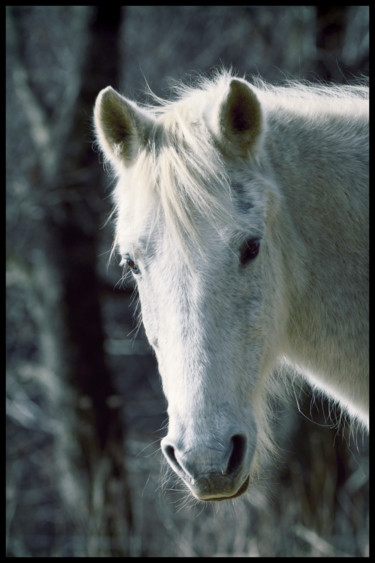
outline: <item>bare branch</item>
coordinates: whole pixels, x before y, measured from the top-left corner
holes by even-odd
[[[46,177],[54,172],[56,161],[56,156],[46,113],[37,98],[32,88],[29,78],[29,71],[23,60],[20,49],[18,34],[13,18],[11,10],[7,8],[6,17],[8,44],[12,49],[13,61],[12,75],[14,82],[15,92],[22,108],[29,123],[31,136],[33,141],[40,156],[39,163],[43,171],[43,175]]]

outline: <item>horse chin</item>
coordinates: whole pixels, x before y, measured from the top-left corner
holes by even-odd
[[[227,500],[231,500],[240,496],[246,492],[248,488],[250,480],[250,476],[248,476],[239,489],[233,494],[228,494],[226,491],[221,494],[217,491],[211,495],[206,493],[200,495],[193,491],[192,491],[194,495],[198,500],[206,502],[221,501]]]

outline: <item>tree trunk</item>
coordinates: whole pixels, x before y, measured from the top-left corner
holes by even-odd
[[[348,7],[344,6],[316,6],[316,42],[317,52],[316,71],[319,76],[327,81],[342,81],[342,78],[349,69],[345,68],[339,68],[337,61],[340,57],[345,40],[345,35],[347,23]]]
[[[118,404],[112,400],[115,394],[105,356],[97,270],[98,244],[98,233],[103,223],[100,203],[103,198],[100,189],[98,156],[93,150],[91,116],[96,96],[102,87],[119,82],[119,35],[123,8],[118,6],[94,8],[89,25],[87,45],[80,72],[78,93],[64,138],[54,146],[46,147],[46,151],[58,151],[52,155],[50,167],[42,163],[43,153],[34,171],[33,183],[37,186],[39,203],[43,212],[43,219],[37,222],[40,252],[35,261],[34,282],[35,311],[39,328],[42,359],[55,381],[53,398],[59,430],[56,441],[56,457],[63,497],[76,522],[87,539],[87,556],[128,556],[128,536],[132,520],[131,507],[125,469],[125,435]],[[53,125],[46,120],[48,132],[52,134]]]

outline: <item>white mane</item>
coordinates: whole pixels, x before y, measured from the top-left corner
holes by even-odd
[[[219,72],[213,79],[200,78],[194,87],[179,83],[174,86],[175,99],[171,101],[162,99],[149,91],[153,104],[142,105],[143,109],[154,117],[155,124],[146,147],[142,149],[133,166],[125,170],[115,193],[116,208],[125,199],[131,221],[121,227],[122,237],[131,240],[140,233],[150,212],[155,217],[161,212],[166,220],[166,231],[170,232],[177,247],[186,254],[187,240],[191,237],[202,247],[196,226],[197,218],[202,217],[213,225],[220,236],[220,225],[225,224],[233,228],[237,222],[231,200],[232,193],[226,167],[217,148],[215,140],[207,125],[210,110],[224,97],[233,76],[229,71]],[[328,86],[291,82],[284,86],[272,86],[255,77],[253,87],[262,99],[262,105],[266,110],[281,106],[293,112],[317,113],[315,107],[322,113],[322,97],[327,111],[340,111],[340,107],[346,110],[349,103],[368,98],[368,88],[364,86]],[[258,167],[256,159],[252,159],[252,169],[255,176]],[[119,196],[122,189],[126,190],[126,199]]]

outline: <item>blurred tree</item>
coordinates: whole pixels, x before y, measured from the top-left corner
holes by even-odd
[[[123,11],[118,5],[108,10],[105,6],[93,9],[87,23],[85,49],[75,73],[69,77],[64,102],[51,111],[28,66],[26,37],[16,7],[7,11],[7,34],[14,55],[12,73],[19,104],[27,119],[36,154],[29,176],[30,194],[40,210],[41,219],[33,223],[34,233],[39,242],[39,253],[35,254],[29,281],[32,314],[37,325],[42,359],[52,381],[54,406],[63,424],[56,438],[56,455],[63,497],[72,512],[83,525],[89,538],[88,551],[96,555],[126,555],[128,551],[127,538],[132,519],[125,469],[124,429],[106,361],[103,346],[103,331],[99,297],[97,266],[98,249],[97,237],[101,224],[95,193],[101,186],[97,178],[97,157],[89,141],[91,114],[96,95],[102,87],[117,83],[119,62],[118,41]]]
[[[350,6],[324,6],[316,6],[316,62],[315,64],[317,73],[320,79],[330,81],[336,81],[341,82],[344,77],[349,77],[352,75],[356,75],[360,72],[368,75],[368,53],[360,58],[351,56],[348,52],[344,58],[343,54],[346,43],[350,48],[352,47],[347,40],[348,33],[349,19],[355,15],[350,9]]]
[[[325,80],[331,80],[336,76],[337,68],[337,59],[342,50],[345,38],[347,15],[348,11],[346,6],[316,6],[316,23],[317,25],[316,34],[317,59],[316,63],[318,75]]]

